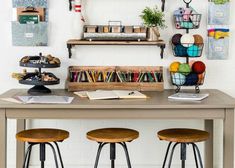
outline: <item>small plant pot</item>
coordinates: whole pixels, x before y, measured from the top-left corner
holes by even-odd
[[[160,37],[160,35],[158,27],[149,27],[147,30],[147,40],[150,41],[158,41]]]

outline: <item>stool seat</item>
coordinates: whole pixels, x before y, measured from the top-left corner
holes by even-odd
[[[124,142],[128,142],[138,138],[139,136],[139,132],[135,130],[123,128],[102,128],[104,129],[99,129],[93,130],[87,133],[87,138],[94,141],[99,142],[113,143]]]
[[[176,129],[168,129],[162,130],[157,133],[160,140],[164,140],[172,142],[185,143],[189,143],[205,141],[209,138],[209,133],[205,131],[194,129],[190,129],[178,128]]]
[[[69,132],[64,130],[58,129],[49,129],[43,128],[41,129],[31,129],[22,131],[16,134],[16,139],[20,141],[32,143],[38,143],[55,142],[59,142],[64,140],[68,138],[69,136]]]

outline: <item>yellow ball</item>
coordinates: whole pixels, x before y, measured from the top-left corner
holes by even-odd
[[[178,72],[179,68],[179,65],[182,63],[178,62],[175,62],[171,63],[170,67],[170,71],[173,72]]]

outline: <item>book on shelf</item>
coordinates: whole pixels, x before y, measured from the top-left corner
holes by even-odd
[[[186,93],[178,93],[168,96],[169,99],[177,100],[196,101],[200,101],[208,97],[210,95],[208,94],[202,94]]]

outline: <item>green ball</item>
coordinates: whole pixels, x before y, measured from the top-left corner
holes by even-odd
[[[186,63],[181,63],[183,64],[180,64],[179,68],[179,72],[185,75],[188,75],[191,71],[190,65]]]

